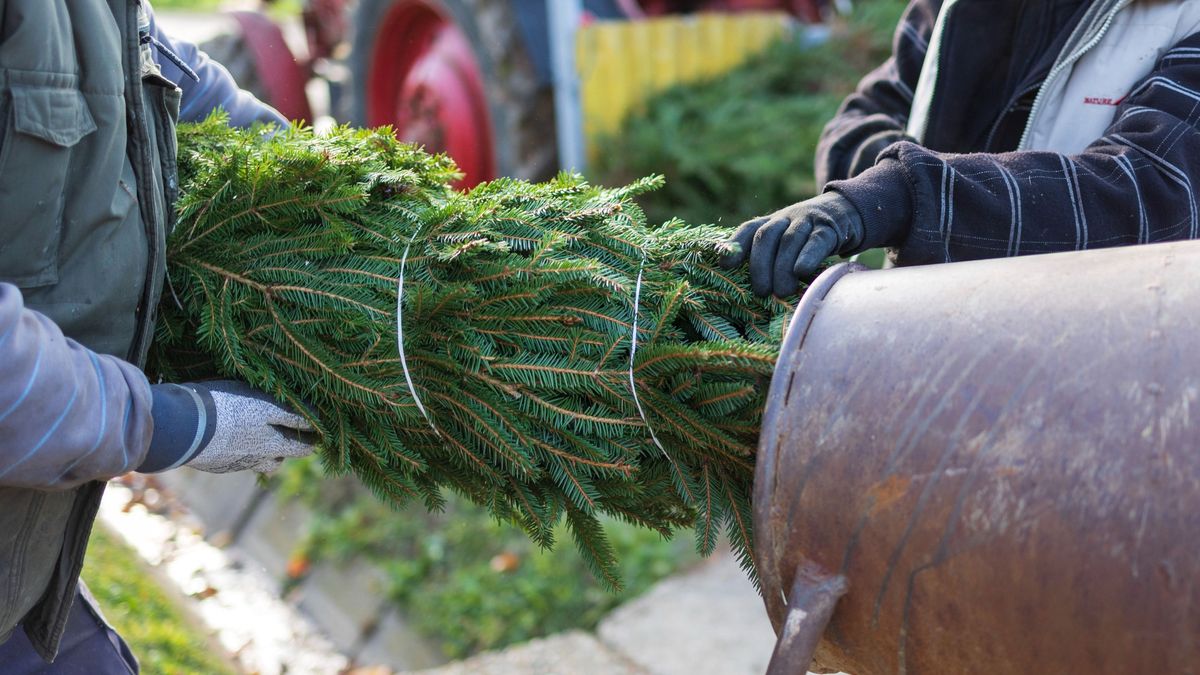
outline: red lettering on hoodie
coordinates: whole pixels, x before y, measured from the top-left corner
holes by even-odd
[[[1084,97],[1083,104],[1094,105],[1117,106],[1122,104],[1128,95],[1115,99],[1108,97]]]

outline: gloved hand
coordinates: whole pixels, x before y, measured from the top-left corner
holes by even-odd
[[[314,429],[305,418],[285,408],[268,395],[258,391],[241,382],[225,380],[204,382],[194,385],[183,385],[195,389],[203,387],[211,396],[216,419],[209,422],[213,425],[211,438],[186,465],[199,470],[216,473],[250,470],[258,472],[269,472],[277,469],[285,458],[302,457],[312,453],[317,437]]]
[[[725,269],[736,268],[748,259],[752,291],[761,298],[773,294],[779,297],[794,295],[798,289],[800,280],[809,280],[814,276],[821,262],[835,253],[850,253],[858,250],[865,237],[863,221],[856,208],[836,191],[826,193],[777,211],[772,214],[745,222],[733,234],[731,241],[739,245],[740,251],[722,257],[720,264]]]

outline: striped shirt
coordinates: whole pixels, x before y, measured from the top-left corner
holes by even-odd
[[[992,109],[979,109],[978,87],[997,73],[962,68],[1006,20],[999,12],[1019,12],[1022,3],[981,3],[959,0],[954,11],[977,4],[988,13],[988,22],[959,20],[954,30],[943,33],[942,62],[951,68],[940,75],[930,115],[926,147],[905,141],[904,131],[918,79],[941,3],[936,0],[913,0],[897,32],[893,57],[865,79],[824,131],[817,158],[818,176],[866,213],[892,209],[903,199],[911,205],[912,229],[897,253],[900,264],[919,264],[1020,255],[1195,238],[1200,235],[1196,188],[1200,175],[1200,33],[1187,36],[1161,53],[1149,75],[1122,99],[1094,101],[1114,107],[1113,123],[1081,152],[1070,154],[1042,151],[1004,152],[1015,148],[1016,135],[996,148],[996,138],[978,131],[1002,129],[1029,96],[997,100]],[[1012,68],[1032,68],[1055,53],[1030,53],[1028,60],[993,61],[1000,81],[1020,81],[1025,74]],[[971,120],[962,120],[962,110],[970,110]]]

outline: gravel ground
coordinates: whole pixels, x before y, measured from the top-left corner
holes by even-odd
[[[100,519],[134,548],[147,563],[157,568],[187,596],[195,600],[188,608],[212,633],[245,672],[266,675],[329,675],[343,671],[349,663],[314,626],[279,596],[278,584],[258,569],[209,544],[183,519],[166,517],[172,511],[159,492],[153,488],[135,491],[115,481],[107,489],[100,511]]]

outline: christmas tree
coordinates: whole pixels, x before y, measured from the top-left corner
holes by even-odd
[[[744,271],[726,272],[715,264],[728,231],[674,221],[650,229],[633,198],[659,184],[653,177],[616,189],[597,188],[570,174],[539,185],[504,178],[463,193],[449,187],[458,176],[452,161],[397,141],[388,130],[337,129],[324,136],[299,128],[268,134],[230,129],[220,116],[179,130],[181,194],[168,250],[168,289],[162,301],[153,365],[166,379],[185,380],[217,375],[241,378],[307,415],[320,433],[322,465],[331,473],[353,472],[382,499],[398,505],[416,498],[437,509],[447,488],[522,528],[541,545],[553,546],[554,526],[564,518],[579,550],[600,579],[618,587],[617,566],[597,517],[603,513],[670,535],[680,527],[694,527],[699,550],[707,555],[725,530],[746,569],[751,569],[750,489],[759,423],[789,304],[752,297]]]

